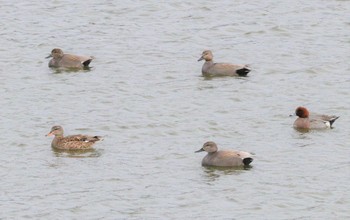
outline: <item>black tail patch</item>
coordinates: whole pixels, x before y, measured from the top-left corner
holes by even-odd
[[[247,68],[243,68],[235,71],[237,72],[236,73],[240,76],[247,76],[247,75],[251,70]]]
[[[90,59],[83,62],[84,67],[88,67],[92,60],[93,59]]]
[[[243,164],[247,166],[248,165],[253,161],[253,158],[244,158],[243,160]]]
[[[330,126],[332,126],[332,125],[339,117],[340,116],[336,117],[330,120],[329,123],[330,121]]]

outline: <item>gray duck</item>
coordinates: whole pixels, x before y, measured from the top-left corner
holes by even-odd
[[[82,56],[69,54],[65,54],[62,50],[58,48],[54,48],[51,52],[51,54],[45,58],[49,58],[52,57],[52,58],[49,62],[48,66],[50,67],[59,68],[79,68],[77,69],[89,68],[89,65],[93,59],[93,57],[91,56]]]
[[[210,50],[207,50],[203,51],[202,55],[198,60],[198,61],[205,60],[205,62],[202,67],[202,75],[205,76],[247,76],[247,75],[251,70],[248,65],[235,64],[223,63],[214,63],[213,60],[213,55],[211,51]]]
[[[197,151],[195,151],[195,153],[205,151],[208,153],[203,159],[202,162],[202,166],[210,166],[227,167],[248,166],[253,160],[252,156],[250,153],[242,151],[230,150],[221,150],[219,151],[217,146],[216,143],[212,142],[213,141],[209,141],[205,143],[204,143],[202,148]]]

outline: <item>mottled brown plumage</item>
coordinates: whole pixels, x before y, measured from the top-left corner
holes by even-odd
[[[52,148],[63,150],[77,150],[90,149],[95,143],[96,142],[102,139],[100,136],[96,136],[80,135],[81,134],[76,135],[72,135],[64,137],[63,132],[64,134],[63,128],[60,126],[53,126],[51,130],[47,135],[48,136],[54,135],[55,136],[51,144]]]
[[[93,58],[92,56],[81,56],[69,54],[65,54],[61,49],[57,48],[56,48],[52,50],[50,55],[47,58],[53,57],[52,58],[49,62],[49,67],[53,67],[58,68],[62,67],[63,68],[76,68],[80,69],[89,67],[89,65]]]

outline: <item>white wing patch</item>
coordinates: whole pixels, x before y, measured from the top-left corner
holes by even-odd
[[[331,126],[330,122],[328,121],[323,121],[326,126],[330,128]]]

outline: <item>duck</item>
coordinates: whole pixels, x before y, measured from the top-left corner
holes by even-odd
[[[208,141],[203,144],[202,148],[194,152],[196,153],[205,151],[207,154],[202,160],[202,166],[210,166],[225,167],[229,167],[248,166],[253,160],[252,155],[249,153],[244,151],[230,150],[218,150],[216,143],[212,141]]]
[[[73,68],[84,69],[89,68],[89,64],[90,64],[94,57],[90,56],[82,56],[69,54],[65,54],[62,50],[58,48],[53,48],[50,55],[45,58],[52,58],[49,62],[48,66],[50,67],[57,68]]]
[[[213,55],[212,51],[208,50],[204,50],[201,56],[198,60],[198,61],[205,60],[205,62],[202,67],[202,75],[205,76],[247,76],[247,75],[251,70],[249,66],[247,65],[236,64],[222,63],[214,63],[213,60]]]
[[[102,136],[92,136],[77,134],[79,135],[72,135],[64,137],[63,133],[64,133],[63,127],[59,125],[56,125],[51,128],[51,131],[45,136],[55,136],[53,140],[52,139],[51,147],[55,149],[62,150],[80,150],[91,149],[95,142],[102,140]]]
[[[310,114],[310,113],[306,107],[300,106],[298,107],[297,107],[295,111],[295,115],[299,117],[294,121],[293,127],[296,129],[323,129],[332,128],[333,123],[340,117],[338,116],[333,115],[315,114],[316,113]]]

